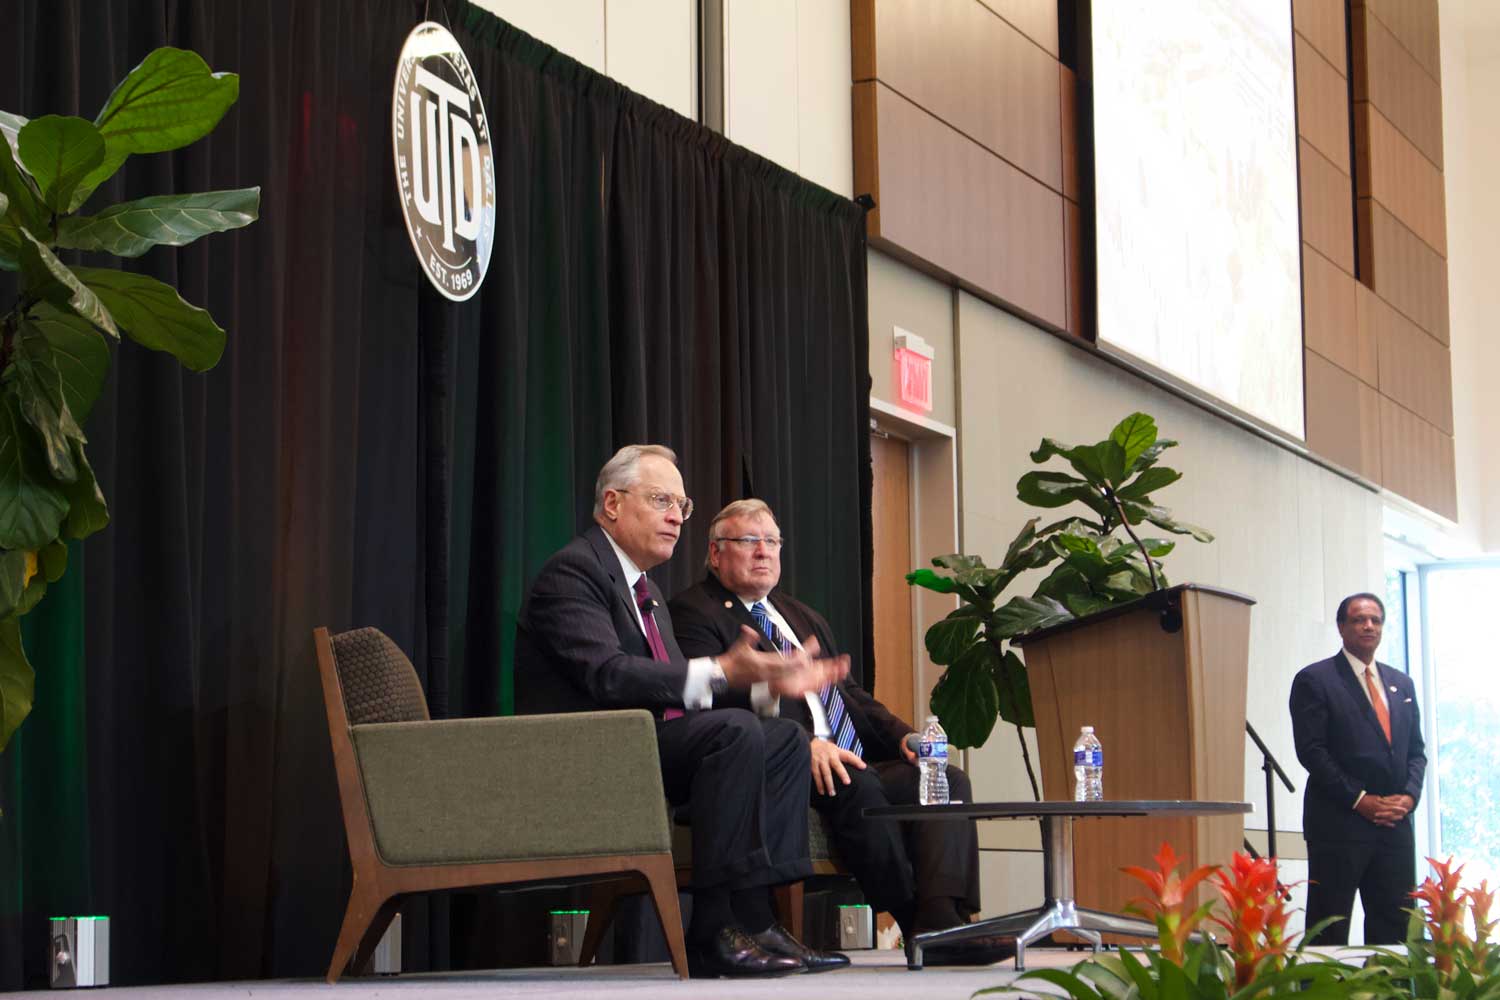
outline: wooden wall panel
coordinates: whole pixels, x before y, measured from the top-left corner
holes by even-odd
[[[1360,357],[1355,297],[1355,279],[1312,248],[1304,244],[1303,257],[1304,335],[1305,346],[1351,374],[1360,374]]]
[[[1381,461],[1384,474],[1383,486],[1449,519],[1457,518],[1453,438],[1383,395],[1380,400]]]
[[[1297,124],[1299,134],[1321,152],[1334,166],[1347,175],[1351,172],[1350,155],[1349,105],[1346,79],[1307,42],[1299,35],[1294,40],[1296,84]]]
[[[1304,240],[1345,271],[1354,274],[1354,223],[1351,179],[1305,140],[1298,142],[1303,236]]]
[[[1367,478],[1377,479],[1379,471],[1372,459],[1376,454],[1377,426],[1374,421],[1367,425],[1362,421],[1361,390],[1363,384],[1352,374],[1333,364],[1314,351],[1306,350],[1305,355],[1306,403],[1306,439],[1308,447],[1318,454]],[[1363,387],[1373,395],[1374,390]]]
[[[1441,83],[1439,40],[1439,14],[1437,0],[1363,0],[1363,6],[1381,22],[1434,81]]]
[[[1059,58],[1058,6],[1056,0],[981,0],[982,3],[1055,58]]]
[[[1064,196],[1076,202],[1080,198],[1078,148],[1077,80],[1074,71],[1059,63],[1060,118],[1062,190]]]
[[[1443,165],[1442,136],[1442,105],[1440,87],[1368,8],[1356,7],[1351,12],[1354,98],[1356,102],[1369,100],[1440,170]]]
[[[1340,75],[1348,76],[1347,60],[1345,4],[1343,0],[1292,0],[1294,31],[1314,47],[1329,62]]]
[[[1075,336],[1084,336],[1082,325],[1083,278],[1081,228],[1081,209],[1075,201],[1064,199],[1065,225],[1065,259],[1066,331]]]
[[[1060,83],[1057,59],[976,0],[875,0],[874,25],[878,80],[1055,191],[1062,191],[1060,116]]]
[[[1358,354],[1358,366],[1356,373],[1362,381],[1373,388],[1378,387],[1378,330],[1374,318],[1376,309],[1382,307],[1392,312],[1364,283],[1354,281]]]
[[[1355,106],[1356,157],[1361,168],[1355,173],[1358,197],[1373,197],[1441,256],[1446,257],[1446,227],[1444,181],[1443,173],[1429,160],[1370,102],[1358,102]]]
[[[1451,358],[1447,348],[1372,295],[1366,321],[1374,333],[1379,355],[1379,391],[1447,434],[1453,434]]]
[[[871,220],[871,235],[877,246],[905,253],[977,289],[996,295],[1019,311],[1057,329],[1066,329],[1067,315],[1064,269],[1064,199],[877,81],[855,84],[855,135],[878,135],[873,167],[879,176],[881,201],[878,217]],[[856,179],[862,179],[871,167],[856,168]]]
[[[1369,199],[1360,199],[1358,203],[1360,233],[1362,246],[1361,275],[1376,294],[1446,346],[1449,338],[1448,323],[1447,270],[1445,260],[1397,220],[1379,204]]]

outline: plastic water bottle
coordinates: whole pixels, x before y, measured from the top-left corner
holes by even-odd
[[[917,757],[920,772],[919,785],[919,804],[924,805],[944,805],[949,803],[949,785],[946,773],[948,758],[948,743],[946,734],[935,715],[928,715],[920,738]]]
[[[1099,801],[1103,799],[1102,776],[1104,762],[1102,744],[1095,735],[1093,726],[1083,726],[1079,737],[1073,748],[1075,786],[1075,801]]]

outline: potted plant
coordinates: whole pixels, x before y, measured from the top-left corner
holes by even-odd
[[[909,584],[959,596],[960,606],[926,631],[926,648],[933,663],[946,668],[932,691],[931,705],[954,747],[978,747],[987,740],[998,718],[1015,727],[1035,798],[1042,798],[1022,730],[1036,725],[1026,668],[1009,641],[1013,638],[1132,601],[1167,585],[1160,561],[1176,543],[1158,538],[1142,538],[1138,530],[1146,524],[1208,543],[1213,537],[1201,528],[1175,520],[1170,511],[1156,503],[1152,494],[1182,478],[1179,471],[1157,464],[1165,451],[1178,443],[1159,437],[1154,418],[1138,411],[1122,420],[1102,442],[1072,447],[1046,437],[1029,457],[1037,465],[1062,457],[1075,474],[1052,470],[1030,470],[1017,481],[1017,497],[1031,506],[1052,510],[1080,503],[1088,513],[1061,518],[1039,528],[1040,516],[1026,521],[997,566],[988,566],[980,556],[958,554],[935,557],[932,564],[947,573],[919,568],[906,576]],[[1015,596],[1000,605],[1002,593],[1023,571],[1055,565],[1030,596]]]
[[[110,359],[109,341],[128,337],[144,347],[169,353],[194,372],[212,368],[224,350],[226,335],[207,312],[184,301],[172,287],[144,274],[107,267],[69,265],[57,253],[69,249],[134,259],[155,246],[183,246],[207,234],[244,227],[258,217],[259,188],[147,197],[80,214],[91,195],[132,155],[166,152],[189,145],[211,132],[239,96],[238,76],[212,72],[197,54],[164,47],[151,53],[119,83],[94,119],[52,115],[31,119],[0,110],[0,269],[18,273],[18,296],[0,318],[0,751],[31,709],[35,676],[22,647],[19,620],[65,572],[68,540],[84,538],[108,524],[108,509],[86,456],[83,426],[103,386]]]

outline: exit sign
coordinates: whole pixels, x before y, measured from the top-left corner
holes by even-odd
[[[900,402],[906,406],[926,412],[932,411],[931,375],[933,348],[919,336],[897,327],[895,331],[896,348],[894,354]]]

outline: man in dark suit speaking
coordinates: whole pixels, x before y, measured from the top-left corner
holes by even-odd
[[[918,771],[905,739],[913,729],[858,685],[846,682],[780,700],[780,715],[798,721],[811,750],[812,805],[829,821],[836,846],[872,907],[892,913],[909,939],[915,933],[953,927],[980,908],[977,838],[973,822],[915,823],[905,824],[865,819],[864,808],[917,802]],[[763,501],[751,499],[728,504],[710,524],[706,580],[673,598],[671,607],[680,644],[688,655],[713,655],[729,647],[747,626],[756,629],[761,650],[797,655],[805,645],[832,651],[837,647],[825,618],[778,587],[783,539],[773,513]],[[990,940],[935,947],[925,953],[925,964],[986,964],[1014,954],[1013,943]],[[948,767],[951,798],[971,802],[969,779],[960,769]]]
[[[519,612],[515,649],[517,706],[521,712],[554,712],[645,707],[658,716],[657,735],[665,793],[673,805],[690,805],[693,842],[693,910],[687,934],[690,973],[696,977],[773,975],[847,965],[846,956],[807,949],[773,920],[770,887],[810,875],[806,817],[809,765],[805,739],[792,721],[764,717],[781,694],[795,696],[847,674],[847,658],[818,659],[815,645],[793,660],[755,650],[748,634],[714,657],[686,658],[679,648],[660,593],[644,572],[670,558],[691,508],[672,450],[651,444],[623,447],[600,471],[595,490],[594,525],[552,557],[535,578]]]
[[[1290,706],[1297,756],[1309,774],[1304,797],[1303,825],[1309,860],[1307,927],[1331,916],[1343,917],[1320,934],[1315,944],[1348,944],[1348,922],[1357,890],[1365,913],[1365,944],[1390,944],[1405,941],[1409,895],[1415,883],[1415,845],[1411,812],[1420,797],[1427,763],[1414,687],[1409,676],[1373,659],[1383,633],[1384,603],[1374,594],[1362,593],[1343,599],[1335,615],[1343,646],[1334,656],[1301,669],[1292,683]]]

